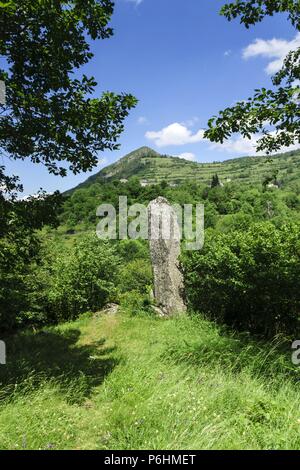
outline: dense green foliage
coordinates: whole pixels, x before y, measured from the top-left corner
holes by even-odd
[[[288,54],[281,69],[273,78],[273,89],[264,88],[256,90],[254,96],[246,100],[240,101],[235,105],[227,108],[209,120],[205,136],[214,142],[223,142],[235,133],[239,133],[244,137],[250,139],[255,133],[259,135],[257,150],[269,153],[279,151],[281,148],[300,143],[300,113],[299,102],[300,90],[299,86],[300,72],[300,47]],[[221,12],[229,21],[238,17],[247,28],[261,21],[267,16],[272,16],[277,13],[288,13],[288,19],[296,29],[300,32],[300,5],[299,0],[237,0],[224,6]]]
[[[203,251],[187,252],[185,258],[185,273],[188,298],[192,309],[206,313],[212,318],[241,330],[272,336],[280,332],[290,334],[294,339],[300,331],[299,317],[300,301],[299,281],[300,271],[300,241],[299,237],[300,225],[284,225],[279,229],[269,222],[250,224],[250,228],[242,231],[233,231],[227,234],[217,234],[210,232],[206,239]]]
[[[272,16],[277,13],[287,13],[289,19],[295,28],[300,29],[300,6],[298,0],[235,0],[235,2],[228,3],[222,7],[221,14],[225,16],[229,20],[239,17],[242,24],[249,28],[250,26],[262,21],[267,16]]]
[[[60,243],[46,242],[36,235],[19,239],[1,238],[1,252],[0,331],[11,330],[21,326],[49,324],[76,317],[87,310],[98,310],[108,301],[115,298],[116,292],[116,282],[120,260],[113,247],[107,243],[99,241],[95,235],[85,235],[70,248]]]
[[[47,197],[42,193],[37,197],[31,198],[24,200],[7,199],[0,195],[0,211],[1,217],[0,240],[0,329],[10,329],[22,322],[22,312],[28,308],[28,295],[27,285],[37,264],[42,263],[41,241],[37,234],[37,230],[39,230],[46,226],[54,228],[58,226],[58,220],[57,216],[61,203],[61,197],[56,193]]]
[[[105,241],[99,241],[95,235],[85,235],[71,248],[63,246],[52,246],[47,248],[43,262],[34,272],[28,283],[28,287],[31,294],[31,306],[34,310],[29,313],[34,321],[38,319],[44,323],[56,323],[63,320],[76,318],[81,313],[88,311],[95,311],[99,309],[116,295],[115,290],[120,260],[113,247]]]
[[[151,266],[149,260],[139,259],[134,259],[127,264],[123,266],[119,278],[120,291],[125,293],[134,290],[142,294],[147,294],[152,285],[152,273]]]
[[[217,187],[221,185],[220,184],[219,178],[217,174],[216,174],[214,175],[213,175],[211,183],[211,188]]]

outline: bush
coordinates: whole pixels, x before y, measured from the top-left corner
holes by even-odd
[[[142,259],[149,260],[149,247],[147,241],[143,240],[138,240],[140,239],[134,240],[129,239],[127,240],[122,240],[117,242],[116,245],[117,252],[118,252],[124,262],[127,263],[135,259]]]
[[[21,321],[20,318],[21,312],[27,309],[29,304],[29,292],[27,288],[27,280],[31,275],[35,263],[38,262],[40,254],[40,245],[38,239],[33,235],[23,234],[0,238],[0,331],[4,332],[15,329]]]
[[[31,294],[31,311],[24,314],[32,320],[41,321],[45,323],[53,323],[76,318],[79,314],[89,310],[94,311],[101,308],[109,301],[114,300],[116,293],[116,281],[118,274],[120,260],[115,251],[114,247],[107,241],[101,241],[94,235],[86,235],[76,243],[74,248],[67,249],[63,247],[57,249],[53,248],[48,252],[48,258],[35,274],[35,279],[31,278],[32,285]]]
[[[120,287],[121,292],[125,293],[134,290],[142,294],[147,294],[151,288],[152,284],[152,270],[150,262],[146,260],[142,259],[136,259],[125,265],[121,269],[118,283]]]
[[[255,223],[246,231],[235,231],[229,234],[217,234],[213,232],[208,233],[203,251],[199,252],[187,252],[183,259],[185,272],[187,295],[190,306],[195,310],[202,311],[212,318],[223,322],[240,330],[247,330],[251,332],[271,336],[280,332],[295,335],[299,330],[300,292],[299,286],[300,272],[300,255],[299,224],[286,225],[279,228],[268,222]]]

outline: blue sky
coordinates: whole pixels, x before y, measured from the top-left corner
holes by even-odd
[[[222,146],[215,146],[203,140],[203,131],[209,118],[223,108],[251,95],[254,88],[271,85],[271,76],[279,67],[286,52],[300,44],[300,37],[287,21],[285,15],[277,15],[247,31],[237,20],[230,23],[217,13],[226,0],[125,0],[116,0],[115,12],[111,22],[115,32],[114,38],[91,44],[95,57],[84,70],[86,74],[95,76],[98,83],[97,94],[105,90],[130,92],[140,100],[137,108],[131,112],[125,124],[125,131],[120,139],[121,146],[119,152],[104,152],[99,158],[103,167],[138,147],[147,145],[160,152],[201,162],[227,159],[254,153],[253,142],[245,142],[238,136]],[[26,162],[9,162],[8,170],[19,175],[23,183],[26,194],[34,193],[41,187],[50,192],[56,189],[63,191],[85,180],[91,173],[62,178],[49,175],[43,167]],[[97,172],[101,167],[101,163],[93,172]]]

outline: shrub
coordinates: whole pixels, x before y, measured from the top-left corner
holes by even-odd
[[[188,302],[193,309],[202,311],[212,318],[221,321],[238,329],[271,336],[280,332],[295,335],[299,328],[300,294],[299,284],[300,274],[300,247],[299,232],[300,226],[296,224],[287,225],[277,228],[269,222],[255,223],[246,231],[235,231],[229,234],[217,234],[213,232],[208,232],[203,252],[187,252],[183,259],[185,274]]]
[[[150,262],[146,260],[142,259],[136,259],[125,265],[121,269],[119,277],[119,284],[121,292],[128,292],[134,290],[142,294],[147,294],[151,288],[152,282],[152,270]]]
[[[13,330],[20,322],[20,312],[27,309],[29,301],[28,295],[27,282],[28,277],[31,277],[33,266],[38,260],[40,253],[40,245],[37,238],[34,235],[22,234],[0,238],[0,331],[4,331]]]
[[[133,259],[144,259],[149,260],[149,250],[148,243],[144,240],[138,240],[140,239],[134,240],[129,239],[127,240],[121,240],[116,243],[116,247],[117,251],[125,262],[129,262]]]
[[[67,250],[64,246],[59,249],[52,248],[48,254],[48,258],[35,274],[35,280],[31,279],[32,284],[31,301],[31,312],[26,313],[27,317],[46,323],[72,319],[76,318],[79,314],[89,310],[94,311],[102,307],[116,296],[116,283],[119,267],[119,258],[116,254],[114,247],[108,241],[101,241],[94,235],[86,235],[76,242],[75,246]]]

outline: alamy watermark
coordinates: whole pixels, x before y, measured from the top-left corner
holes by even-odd
[[[101,218],[97,226],[96,233],[100,239],[122,240],[127,239],[141,239],[184,240],[186,250],[199,250],[203,248],[204,242],[204,204],[185,204],[182,206],[178,204],[171,205],[161,197],[161,204],[155,204],[156,200],[148,206],[137,203],[128,207],[126,196],[119,196],[119,204],[117,209],[111,204],[101,204],[97,209],[96,215]]]
[[[292,344],[292,349],[294,350],[292,354],[292,363],[295,365],[300,365],[300,340],[295,340]]]
[[[0,365],[5,365],[6,363],[6,345],[4,341],[0,340]]]
[[[6,91],[5,82],[0,80],[0,105],[5,105],[6,103]]]

